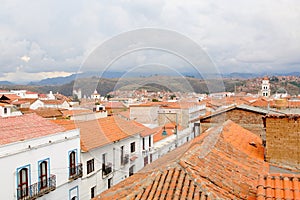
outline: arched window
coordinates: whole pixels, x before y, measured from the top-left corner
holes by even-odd
[[[47,171],[48,165],[47,161],[44,161],[40,163],[39,167],[40,169],[39,168],[40,174],[39,173],[40,183],[40,189],[46,188],[48,186],[47,182],[48,184],[48,176]]]
[[[18,176],[18,191],[19,191],[18,195],[20,198],[28,196],[28,170],[27,168],[23,168],[19,171]]]
[[[72,151],[69,156],[69,170],[70,168],[69,172],[70,176],[75,175],[76,173],[76,152],[74,151]]]
[[[4,108],[4,114],[7,114],[7,108]]]

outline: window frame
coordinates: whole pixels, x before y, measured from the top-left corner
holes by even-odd
[[[16,184],[18,192],[20,189],[20,193],[17,194],[18,199],[19,198],[22,198],[28,196],[30,191],[29,192],[29,188],[31,184],[31,171],[30,164],[23,166],[16,169],[16,182],[17,180]],[[26,181],[28,182],[23,182],[22,179],[20,175],[22,175],[19,173],[23,170],[26,170]],[[25,185],[25,195],[23,192],[22,186]]]
[[[131,142],[130,145],[130,151],[131,153],[135,153],[136,149],[135,145],[136,147],[135,142]]]
[[[93,186],[90,190],[90,191],[91,197],[90,195],[91,199],[95,197],[96,186]]]
[[[94,170],[95,172],[94,163],[94,158],[87,161],[87,174],[89,174],[93,172]]]
[[[69,156],[69,176],[72,176],[76,174],[76,172],[77,158],[76,160],[77,152],[75,150],[71,150],[73,151],[70,151]]]
[[[48,165],[48,161],[46,160],[42,160],[44,161],[39,162],[39,189],[42,189],[47,188],[48,184],[48,170],[49,166]]]

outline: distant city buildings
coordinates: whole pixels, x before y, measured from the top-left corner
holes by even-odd
[[[257,79],[255,83],[249,83],[259,91],[259,95],[239,91],[243,86],[236,87],[236,92],[222,92],[210,94],[139,90],[131,91],[114,91],[103,97],[96,90],[86,98],[81,97],[81,89],[73,91],[73,98],[57,93],[40,94],[23,90],[0,91],[0,161],[7,164],[1,175],[8,183],[0,194],[7,190],[5,199],[88,199],[109,198],[113,199],[124,198],[148,198],[150,193],[156,198],[188,198],[194,199],[198,197],[209,199],[251,199],[279,198],[279,196],[267,194],[267,183],[286,180],[293,184],[300,182],[300,177],[293,175],[300,173],[299,160],[298,128],[300,109],[300,96],[290,96],[284,86],[270,91],[278,79],[270,78]],[[296,200],[298,190],[288,187],[279,189],[290,192]],[[190,187],[181,187],[185,183]],[[173,186],[168,185],[174,180]],[[285,175],[276,175],[280,172]]]

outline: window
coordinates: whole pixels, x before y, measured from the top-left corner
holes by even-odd
[[[145,167],[148,163],[148,156],[144,157],[144,165]]]
[[[90,159],[92,160],[87,161],[87,174],[88,174],[94,171],[94,159]]]
[[[72,151],[69,156],[69,176],[75,175],[76,173],[76,152],[74,151]]]
[[[135,152],[135,142],[132,142],[130,145],[131,153]]]
[[[149,147],[151,147],[151,134],[149,137]]]
[[[142,138],[142,150],[145,150],[145,138]]]
[[[112,184],[112,178],[109,178],[108,181],[108,189],[112,186],[113,182]]]
[[[107,154],[105,153],[103,154],[102,155],[102,163],[105,165],[107,163],[107,159],[105,158],[107,158]]]
[[[120,157],[121,165],[125,164],[124,163],[124,146],[121,146],[120,151]]]
[[[133,175],[134,173],[134,168],[135,166],[134,165],[130,167],[129,170],[129,176]]]
[[[4,108],[4,114],[7,114],[7,108]]]
[[[91,198],[94,198],[95,196],[95,189],[96,187],[95,186],[91,188]]]
[[[23,168],[19,171],[18,176],[18,197],[20,197],[20,198],[28,196],[28,170],[27,168]]]
[[[46,188],[48,184],[47,185],[48,179],[47,181],[48,176],[47,173],[48,163],[47,161],[44,161],[40,163],[39,166],[39,171],[40,175],[39,173],[40,185],[40,189],[42,189]]]

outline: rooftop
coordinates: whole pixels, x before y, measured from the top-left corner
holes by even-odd
[[[95,148],[97,148],[114,142],[120,140],[130,137],[137,134],[141,134],[145,129],[147,127],[142,127],[137,125],[134,121],[125,120],[117,116],[109,116],[111,117],[101,118],[97,120],[84,121],[62,120],[54,120],[52,121],[64,127],[67,129],[71,129],[75,127],[79,128],[80,130],[81,149],[84,151],[89,151]]]
[[[29,139],[36,138],[57,133],[65,131],[65,129],[64,128],[45,119],[39,116],[34,113],[30,113],[32,114],[28,114],[19,116],[12,117],[0,118],[0,145],[7,144],[15,142],[22,141]]]
[[[254,134],[231,121],[227,121],[221,126],[212,128],[190,142],[169,153],[148,165],[136,174],[132,176],[99,195],[98,198],[105,199],[200,199],[200,197],[204,199],[256,199],[256,188],[260,174],[267,174],[269,166],[264,160],[264,150],[261,139]]]

